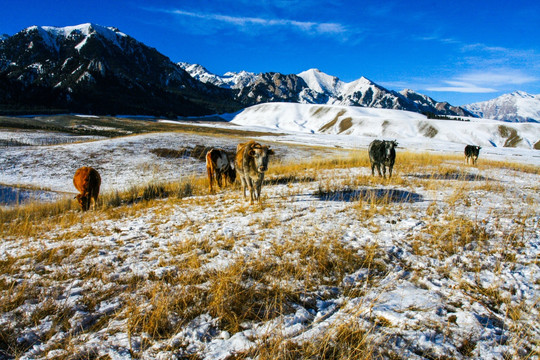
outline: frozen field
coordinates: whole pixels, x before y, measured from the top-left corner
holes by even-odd
[[[324,349],[328,358],[364,357],[402,359],[479,359],[538,358],[540,350],[540,263],[540,192],[539,172],[532,167],[482,165],[483,159],[518,158],[520,163],[539,166],[537,152],[527,149],[483,148],[478,166],[467,166],[455,158],[434,164],[427,162],[414,167],[401,163],[399,148],[394,180],[373,179],[367,166],[283,167],[288,172],[268,174],[271,182],[263,187],[264,205],[248,206],[238,188],[229,188],[210,196],[204,187],[190,196],[115,207],[82,214],[73,210],[45,221],[12,223],[30,229],[17,231],[4,227],[0,248],[1,289],[0,358],[37,359],[89,358],[106,359],[209,359],[321,357]],[[65,145],[4,148],[0,157],[0,184],[40,188],[62,193],[73,193],[72,175],[78,166],[92,165],[102,173],[104,193],[154,182],[187,181],[204,174],[204,163],[189,157],[171,159],[158,156],[150,150],[161,148],[174,149],[204,145],[233,149],[245,138],[176,132],[132,136]],[[271,146],[284,163],[298,163],[314,156],[325,158],[348,157],[351,149],[366,149],[369,137],[299,133],[267,134],[258,140]],[[444,145],[450,154],[461,154],[461,145],[422,143],[416,150],[441,153]]]

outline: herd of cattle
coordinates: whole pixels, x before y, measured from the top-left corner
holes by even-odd
[[[260,196],[264,175],[268,168],[269,155],[274,154],[273,150],[252,140],[237,145],[236,154],[233,162],[225,151],[220,149],[212,149],[206,153],[206,164],[210,193],[214,193],[213,186],[214,181],[220,188],[227,183],[233,184],[238,176],[241,179],[244,199],[246,195],[246,187],[250,193],[250,203],[253,204],[254,200],[261,202]],[[73,179],[74,186],[79,192],[76,198],[83,211],[89,210],[90,204],[95,209],[101,183],[101,178],[98,172],[90,167],[81,167],[76,172]],[[376,167],[379,175],[386,178],[386,167],[391,178],[396,156],[395,148],[399,145],[396,141],[374,140],[369,144],[368,151],[373,176]],[[475,165],[479,155],[480,146],[467,145],[464,152],[467,164],[470,158]]]

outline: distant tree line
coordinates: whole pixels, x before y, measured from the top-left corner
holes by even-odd
[[[432,112],[422,112],[422,114],[426,116],[429,119],[445,120],[462,121],[470,121],[469,119],[465,119],[458,117],[452,117],[445,115],[439,115]]]

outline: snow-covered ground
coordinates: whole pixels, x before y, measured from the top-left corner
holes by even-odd
[[[141,185],[153,182],[165,182],[178,181],[184,178],[205,173],[205,163],[188,156],[180,158],[167,158],[156,155],[152,150],[161,149],[177,150],[183,148],[193,149],[195,146],[218,147],[234,152],[239,140],[232,138],[216,138],[176,132],[139,135],[111,139],[53,146],[20,146],[3,148],[0,158],[0,184],[7,186],[42,189],[61,193],[76,193],[72,180],[75,170],[82,166],[93,166],[100,172],[102,179],[102,191],[123,191],[135,185]],[[299,156],[311,154],[312,150],[299,148],[295,154],[288,153],[285,145],[276,144],[273,147],[281,158],[287,161]],[[65,135],[52,133],[47,136],[40,132],[39,136],[50,140],[58,136],[61,141]],[[10,139],[16,137],[13,132],[0,132],[0,138],[5,137]],[[23,132],[19,140],[29,142],[34,138]],[[333,153],[331,149],[318,151],[320,153]]]
[[[108,212],[97,211],[83,214],[69,227],[61,221],[36,225],[39,230],[24,238],[6,237],[0,243],[1,277],[0,356],[34,359],[74,358],[151,359],[200,358],[218,360],[256,353],[272,340],[295,343],[298,347],[330,341],[341,324],[359,329],[381,357],[409,359],[460,358],[491,359],[539,357],[540,240],[540,183],[537,173],[481,166],[482,158],[506,157],[539,166],[534,149],[483,148],[478,168],[450,160],[439,169],[427,164],[411,170],[399,163],[399,152],[418,142],[417,151],[462,152],[461,144],[442,140],[422,141],[420,137],[406,138],[407,126],[403,126],[399,142],[396,178],[387,182],[371,178],[368,167],[295,169],[290,179],[263,186],[263,206],[248,206],[238,188],[228,188],[216,194],[159,200],[147,207],[123,206]],[[100,170],[105,192],[154,181],[174,181],[204,174],[204,163],[190,158],[172,159],[158,157],[150,150],[204,145],[232,149],[245,138],[174,132],[142,135],[65,145],[4,148],[0,157],[0,184],[33,186],[62,192],[74,192],[71,177],[77,167],[88,164]],[[311,156],[347,156],[350,149],[366,149],[370,135],[322,134],[292,131],[285,126],[265,123],[275,131],[257,140],[270,145],[284,162],[299,162]],[[285,298],[285,307],[247,317],[233,331],[219,315],[221,311],[240,318],[254,305],[241,303],[227,310],[228,300],[253,290],[263,295],[268,287],[295,294]],[[224,305],[211,313],[205,305],[220,290]],[[271,271],[279,270],[288,277],[266,279],[263,264]],[[160,326],[156,333],[144,325],[152,319]],[[206,126],[234,126],[213,123]],[[445,172],[454,168],[459,174]]]

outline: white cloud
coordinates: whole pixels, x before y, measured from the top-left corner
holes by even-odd
[[[539,81],[538,77],[532,76],[524,73],[520,70],[499,68],[482,71],[476,71],[470,72],[456,76],[452,79],[448,80],[443,80],[440,85],[427,85],[420,87],[426,90],[441,92],[480,93],[490,93],[494,92],[514,90],[516,85],[521,85]]]
[[[242,31],[248,32],[253,30],[253,26],[272,28],[273,27],[279,27],[288,28],[309,34],[336,35],[344,35],[347,31],[346,27],[341,24],[337,23],[299,21],[288,19],[272,18],[250,17],[234,16],[211,13],[184,11],[186,10],[154,10],[185,17],[194,18],[220,23],[219,24],[232,26]]]
[[[425,89],[430,91],[445,92],[449,92],[470,93],[488,93],[497,92],[498,90],[492,88],[482,87],[471,83],[459,81],[444,81],[448,86],[438,86],[428,87]]]
[[[496,69],[496,70],[472,72],[460,76],[456,78],[461,81],[494,86],[517,85],[534,82],[540,80],[536,77],[525,74],[518,70],[506,69]]]

